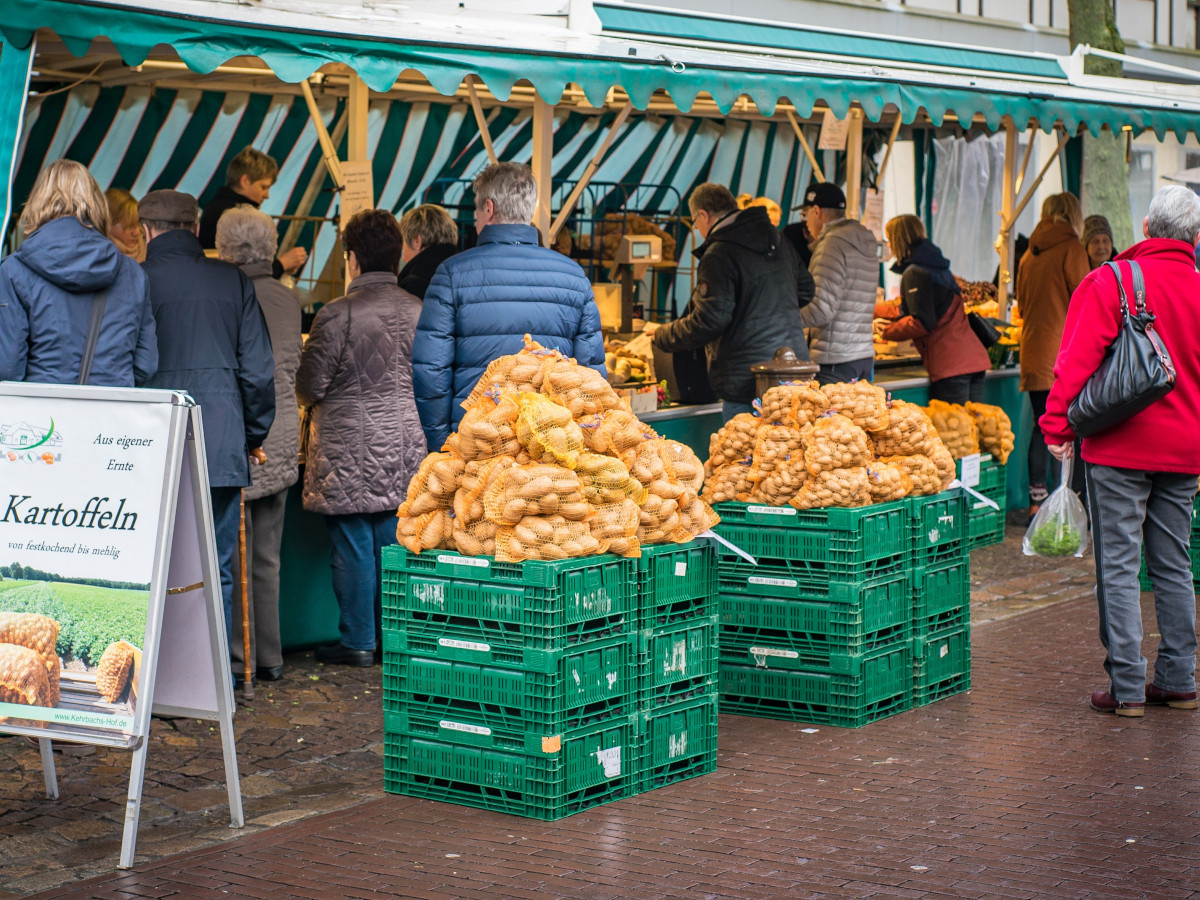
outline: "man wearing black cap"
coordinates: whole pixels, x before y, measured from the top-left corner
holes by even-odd
[[[825,182],[812,185],[806,193],[804,205],[806,228],[815,238],[810,272],[817,286],[813,302],[801,310],[803,326],[810,329],[809,346],[812,361],[819,364],[818,381],[823,384],[870,378],[873,370],[874,352],[872,328],[876,290],[879,284],[878,243],[873,232],[855,220],[846,218],[846,201],[844,193],[837,185]]]
[[[227,634],[232,630],[232,561],[237,542],[241,488],[251,484],[249,462],[261,463],[267,459],[261,447],[275,416],[274,359],[265,321],[250,281],[235,265],[205,257],[197,235],[199,212],[194,196],[169,189],[147,193],[138,207],[147,242],[147,259],[142,265],[149,279],[150,298],[156,326],[159,357],[159,371],[145,386],[186,391],[201,405],[204,417],[206,454]]]

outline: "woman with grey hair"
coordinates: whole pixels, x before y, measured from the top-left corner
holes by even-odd
[[[404,214],[399,223],[402,240],[402,266],[398,278],[399,287],[423,300],[429,284],[441,263],[458,252],[458,230],[451,216],[443,207],[432,204],[423,204]]]
[[[268,462],[252,468],[252,485],[245,489],[247,579],[249,587],[250,649],[258,681],[276,681],[283,675],[279,615],[279,586],[280,552],[286,496],[290,486],[298,480],[299,415],[294,391],[301,350],[301,302],[296,292],[277,281],[271,273],[278,243],[275,222],[267,215],[247,204],[228,209],[217,222],[216,245],[220,259],[238,265],[251,280],[269,331],[275,362],[276,415],[264,445]],[[234,616],[231,652],[235,674],[244,670],[240,616]]]

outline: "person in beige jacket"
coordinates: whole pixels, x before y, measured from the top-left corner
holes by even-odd
[[[1053,369],[1058,353],[1069,303],[1073,292],[1090,270],[1087,252],[1081,242],[1083,219],[1079,202],[1074,194],[1066,192],[1048,197],[1043,205],[1041,219],[1030,238],[1029,248],[1021,259],[1016,286],[1018,310],[1022,320],[1020,355],[1020,390],[1029,394],[1034,422],[1028,453],[1028,466],[1030,486],[1030,516],[1034,515],[1046,497],[1050,456],[1037,420],[1045,413],[1047,397],[1054,381]]]

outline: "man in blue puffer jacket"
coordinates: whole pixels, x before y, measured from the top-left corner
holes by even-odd
[[[529,167],[505,161],[488,167],[474,180],[478,245],[441,263],[426,293],[412,350],[415,397],[430,451],[438,450],[465,413],[460,405],[495,358],[520,351],[524,334],[605,374],[604,353],[599,316],[590,284],[582,268],[569,258],[539,245],[537,230],[530,223],[537,200],[537,187]]]

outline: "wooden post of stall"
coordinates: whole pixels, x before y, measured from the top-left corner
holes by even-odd
[[[1015,172],[1017,144],[1017,128],[1011,116],[1005,116],[1002,121],[1005,132],[1005,154],[1004,159],[1000,216],[1001,220],[1001,229],[996,242],[996,248],[999,254],[998,298],[998,306],[1004,321],[1010,321],[1010,302],[1012,295],[1012,269],[1015,253],[1015,245],[1012,227],[1004,227],[1011,219],[1015,198]]]
[[[533,120],[533,141],[531,165],[534,178],[538,188],[538,194],[533,223],[538,229],[544,244],[549,247],[551,226],[552,163],[553,149],[553,125],[554,107],[535,93],[532,116]]]
[[[347,162],[364,162],[369,160],[368,147],[368,119],[370,92],[368,87],[357,73],[352,73],[349,82],[346,115],[348,121],[347,132]],[[345,284],[348,289],[351,278],[348,265],[345,272]],[[342,221],[340,226],[344,229],[346,222]]]
[[[847,208],[846,213],[848,218],[857,220],[861,218],[861,190],[863,155],[863,139],[864,113],[861,108],[852,107],[850,111],[850,125],[847,140],[847,187],[846,192]]]

